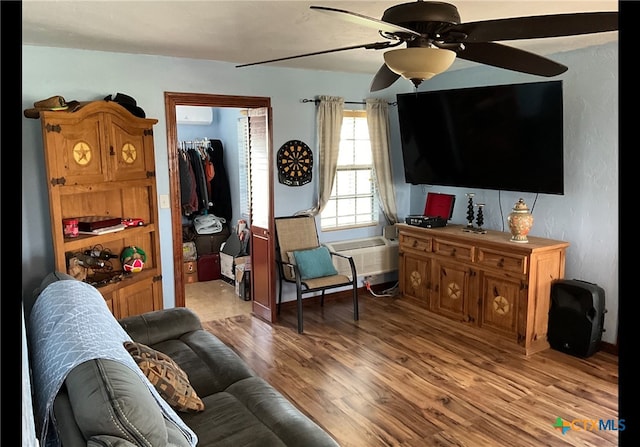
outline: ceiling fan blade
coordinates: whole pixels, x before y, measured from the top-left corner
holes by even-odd
[[[361,48],[368,49],[382,49],[397,45],[400,43],[386,42],[374,42],[376,43],[371,43],[351,46],[320,51],[298,55],[285,57],[280,58],[249,63],[244,64],[236,65],[236,68],[246,67],[249,66],[281,61],[288,60],[310,56],[317,55],[325,54],[342,51]]]
[[[329,14],[333,16],[349,22],[371,28],[384,32],[393,34],[397,33],[402,34],[407,34],[414,37],[419,37],[420,33],[407,28],[356,13],[344,10],[334,8],[319,6],[310,6],[311,9],[317,11]]]
[[[390,70],[386,64],[383,64],[378,71],[374,77],[371,84],[370,88],[370,92],[382,90],[392,85],[400,76],[400,75]]]
[[[447,42],[447,34],[456,40],[456,34],[462,33],[467,35],[458,41],[465,42],[482,42],[542,38],[567,36],[605,32],[618,30],[618,12],[593,12],[591,13],[577,13],[522,17],[472,22],[452,25],[444,29],[441,34]]]
[[[527,51],[491,42],[465,42],[464,49],[457,52],[457,57],[463,59],[497,67],[520,72],[525,73],[548,77],[556,76],[566,71],[567,67],[549,59]]]

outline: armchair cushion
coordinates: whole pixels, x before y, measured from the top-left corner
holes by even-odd
[[[316,248],[304,250],[297,250],[293,252],[300,274],[302,280],[328,276],[337,275],[338,273],[332,261],[330,252],[327,247],[321,246]]]

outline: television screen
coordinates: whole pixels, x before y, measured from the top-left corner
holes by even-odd
[[[539,82],[411,93],[396,95],[406,183],[555,194],[564,194],[563,161],[563,116],[562,81]]]

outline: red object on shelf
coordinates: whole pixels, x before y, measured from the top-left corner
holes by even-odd
[[[79,237],[78,218],[70,218],[66,219],[63,219],[63,232],[65,237],[73,238],[74,237]]]
[[[128,227],[135,226],[143,226],[145,223],[143,219],[141,218],[121,218],[121,223]]]
[[[121,218],[117,217],[103,216],[83,216],[78,218],[78,227],[79,231],[83,231],[92,232],[92,231],[108,227],[112,227],[121,223]]]
[[[429,192],[427,195],[424,212],[424,216],[429,217],[441,217],[447,220],[451,219],[455,201],[455,195]]]

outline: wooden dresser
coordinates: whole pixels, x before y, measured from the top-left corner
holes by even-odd
[[[404,298],[412,300],[430,311],[498,335],[520,346],[527,355],[549,348],[547,332],[551,284],[553,280],[564,278],[565,256],[568,242],[529,236],[529,243],[510,242],[510,233],[488,230],[486,234],[465,232],[462,225],[450,225],[440,228],[424,228],[403,224],[397,224],[399,231],[399,286]]]

